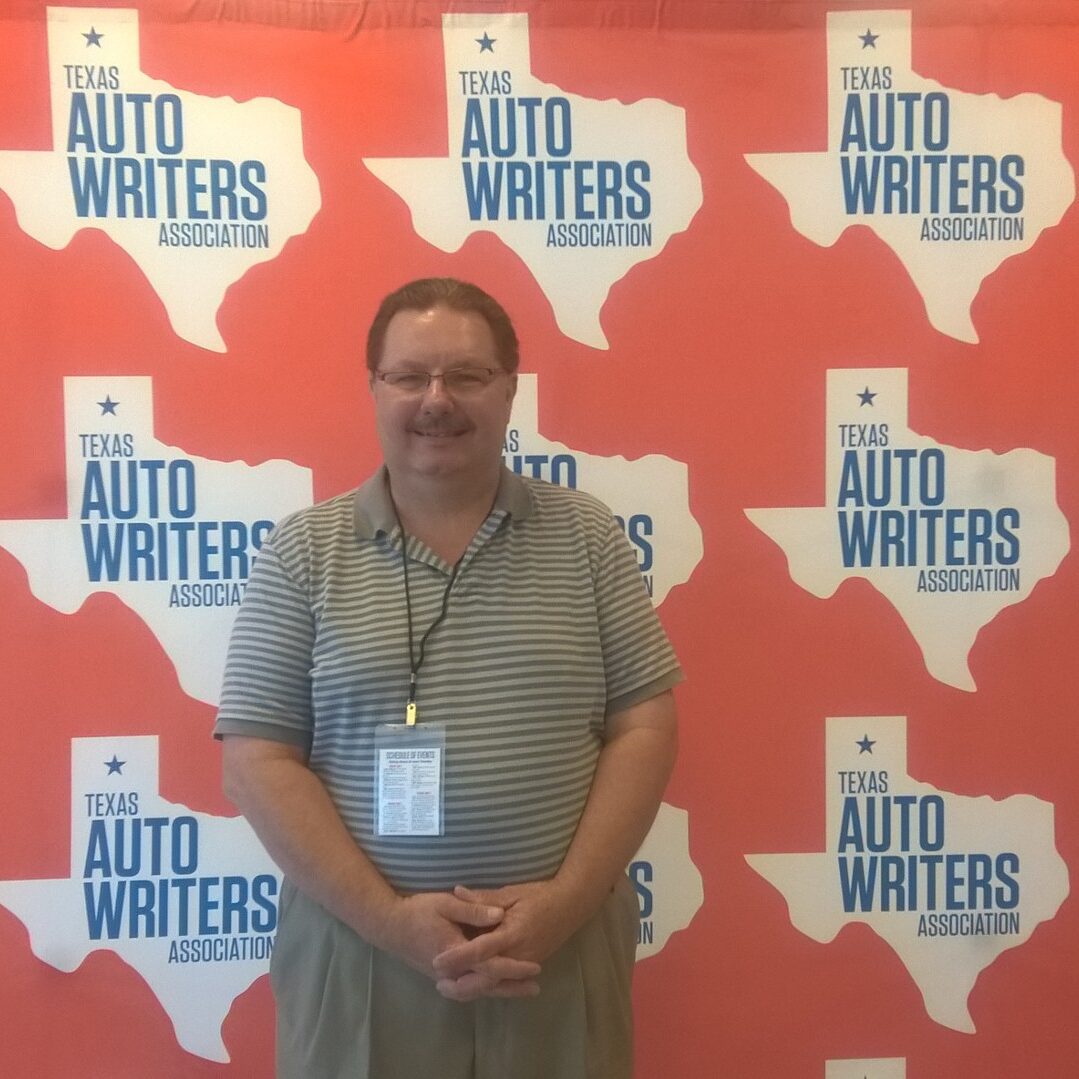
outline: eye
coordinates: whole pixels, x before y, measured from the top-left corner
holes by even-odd
[[[492,374],[487,368],[463,368],[446,372],[442,379],[451,390],[466,392],[479,389],[488,385],[491,380]]]
[[[384,378],[392,387],[410,392],[415,392],[425,389],[429,383],[429,377],[426,373],[403,371],[385,373]]]

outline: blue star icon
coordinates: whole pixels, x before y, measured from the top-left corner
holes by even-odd
[[[104,401],[97,402],[102,411],[100,415],[108,415],[106,414],[116,415],[116,409],[119,402],[112,401],[111,396],[107,395]]]
[[[107,775],[118,774],[122,774],[122,767],[128,762],[118,760],[118,759],[114,752],[113,758],[109,761],[103,762],[108,769]]]
[[[864,35],[858,35],[859,39],[863,42],[862,46],[863,50],[868,47],[875,49],[875,44],[880,35],[873,34],[868,27]]]
[[[474,39],[480,46],[480,52],[493,52],[493,45],[497,39],[490,38],[486,30],[482,38]]]
[[[869,391],[867,386],[864,391],[863,391],[857,395],[860,401],[860,407],[867,404],[873,407],[873,399],[878,394]]]
[[[869,752],[868,753],[872,754],[872,746],[875,745],[875,740],[869,740],[867,733],[862,740],[856,742],[855,744],[859,746],[859,755]]]
[[[101,48],[101,39],[104,35],[103,33],[97,32],[93,26],[91,26],[91,32],[82,34],[86,39],[86,48],[92,45]]]

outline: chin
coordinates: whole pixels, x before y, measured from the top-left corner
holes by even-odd
[[[459,453],[437,452],[418,454],[412,458],[412,467],[418,472],[430,475],[447,475],[469,470],[470,467],[475,467],[474,462]]]

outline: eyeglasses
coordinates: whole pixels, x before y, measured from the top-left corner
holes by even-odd
[[[481,367],[464,367],[452,369],[438,374],[419,370],[401,370],[375,371],[375,377],[396,391],[404,394],[417,395],[425,393],[429,388],[433,380],[440,379],[445,390],[453,394],[462,396],[475,395],[487,388],[504,371]]]

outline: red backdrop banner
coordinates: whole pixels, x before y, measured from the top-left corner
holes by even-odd
[[[642,909],[635,993],[640,1076],[973,1079],[1076,1074],[1079,931],[1068,878],[1079,854],[1077,578],[1069,529],[1079,510],[1076,161],[1079,150],[1079,9],[1065,2],[757,3],[149,3],[50,6],[17,0],[0,13],[0,333],[6,421],[0,427],[0,592],[5,613],[0,854],[0,1072],[23,1076],[270,1076],[274,1009],[265,974],[274,943],[279,874],[220,790],[220,748],[210,737],[228,634],[253,558],[275,520],[360,483],[379,463],[363,359],[365,330],[381,296],[412,277],[447,275],[475,281],[507,305],[522,340],[522,374],[503,456],[513,470],[598,494],[618,516],[683,664],[681,756],[654,829],[629,869]]]

